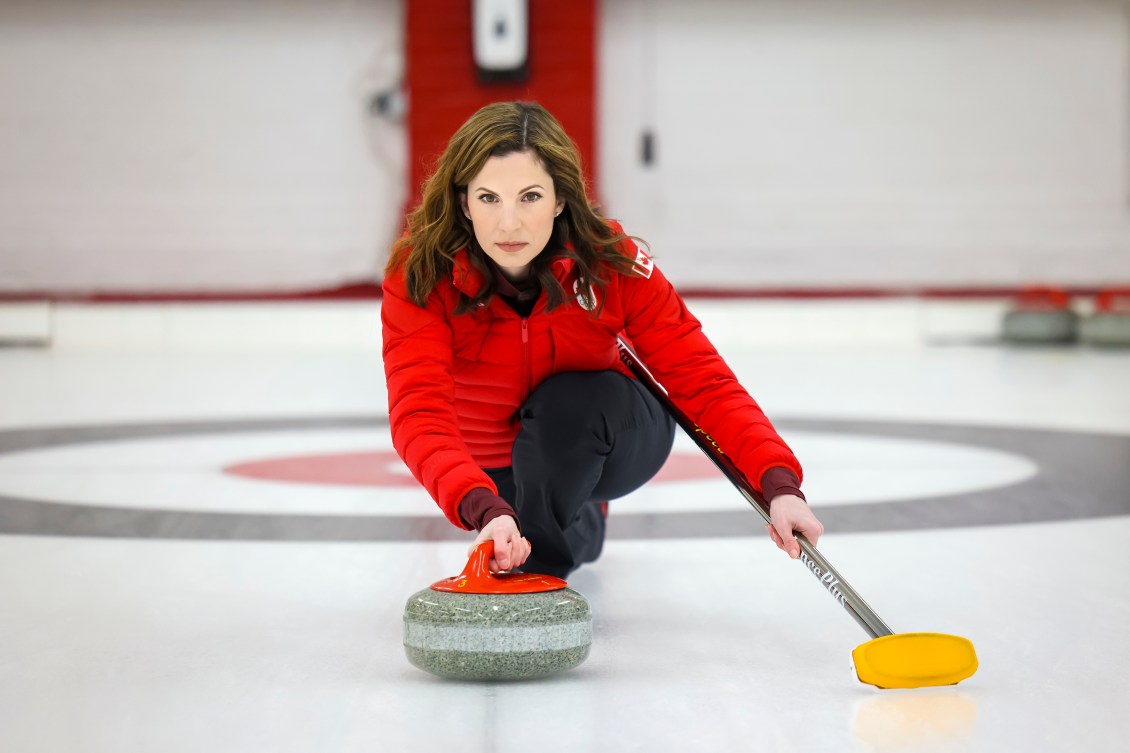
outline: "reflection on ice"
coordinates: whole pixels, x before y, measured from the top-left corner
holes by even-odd
[[[857,739],[884,753],[899,751],[951,750],[954,743],[969,738],[977,719],[977,703],[970,695],[948,688],[938,689],[894,690],[882,691],[855,704],[853,716],[853,733]]]

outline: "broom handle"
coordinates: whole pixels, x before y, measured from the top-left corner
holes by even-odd
[[[661,403],[684,430],[742,494],[767,523],[772,524],[768,504],[712,438],[687,417],[671,400],[664,388],[660,385],[623,340],[619,338],[618,347],[621,360]],[[801,549],[800,559],[828,591],[873,639],[894,633],[816,548],[797,532],[796,537]]]

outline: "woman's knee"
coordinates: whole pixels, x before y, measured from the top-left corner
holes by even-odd
[[[521,409],[520,416],[524,428],[534,422],[554,431],[567,433],[605,429],[609,415],[632,410],[631,386],[628,378],[616,372],[608,371],[568,372],[550,376],[536,388]]]

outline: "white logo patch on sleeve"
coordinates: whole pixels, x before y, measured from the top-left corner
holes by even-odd
[[[637,254],[635,258],[636,270],[644,279],[649,279],[654,269],[654,263],[646,253],[640,248],[638,244],[635,244],[637,249]]]

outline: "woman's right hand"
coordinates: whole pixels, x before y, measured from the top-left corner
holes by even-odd
[[[508,515],[501,515],[490,520],[479,533],[468,551],[469,557],[480,544],[491,539],[494,543],[494,555],[489,563],[490,571],[497,572],[511,570],[523,564],[531,553],[531,543],[521,535],[515,519]]]

